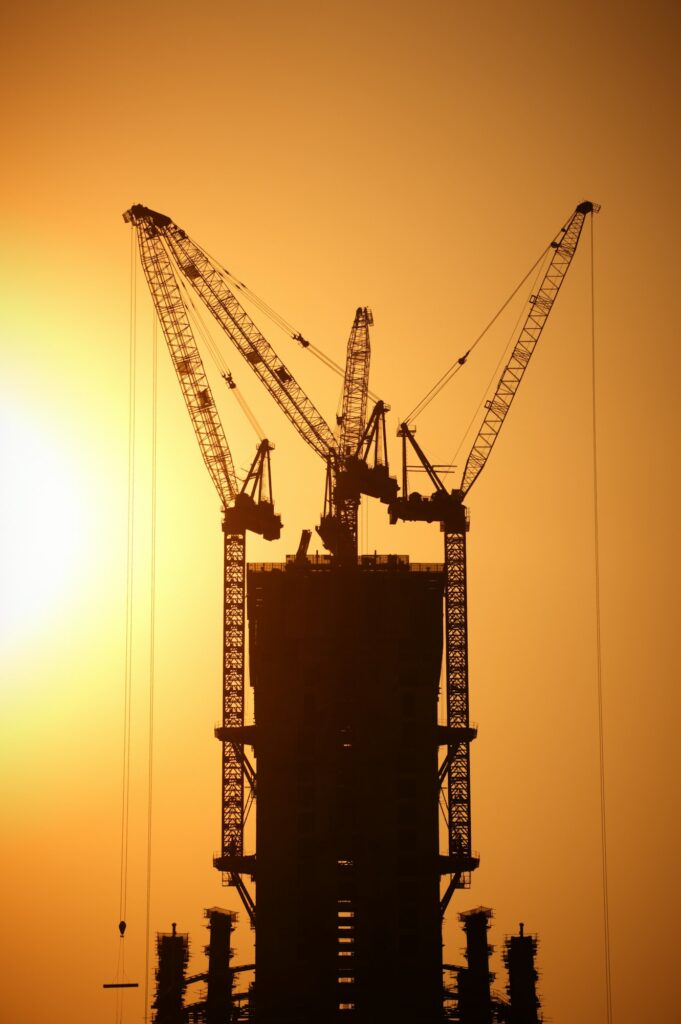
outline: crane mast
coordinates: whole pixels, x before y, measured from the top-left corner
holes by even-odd
[[[348,342],[344,380],[339,453],[342,461],[355,454],[365,428],[370,362],[370,345],[369,328],[373,323],[373,315],[368,307],[358,307]],[[352,557],[357,558],[357,520],[360,497],[359,493],[346,496],[336,495],[338,521],[347,538]]]
[[[370,361],[370,340],[369,329],[373,324],[373,315],[368,307],[357,307],[348,342],[343,387],[341,415],[338,419],[340,434],[337,457],[328,460],[324,510],[317,531],[326,547],[335,552],[343,560],[354,561],[357,555],[357,520],[362,484],[349,476],[350,465],[357,461],[357,454],[365,435]]]
[[[528,310],[508,361],[498,381],[467,459],[460,487],[448,492],[430,461],[416,441],[413,429],[403,422],[398,433],[403,443],[403,470],[402,495],[389,504],[390,520],[438,522],[443,533],[446,578],[445,607],[447,735],[446,754],[440,769],[441,782],[446,782],[450,879],[441,901],[443,913],[455,889],[468,886],[470,872],[478,863],[471,846],[470,777],[470,744],[476,734],[469,721],[468,653],[466,568],[466,537],[470,520],[463,499],[486,464],[573,259],[587,215],[601,208],[590,202],[582,202],[550,244],[551,256],[536,293],[530,297]],[[435,488],[430,496],[409,492],[407,468],[408,445],[413,449]]]
[[[370,345],[369,327],[373,325],[373,315],[368,307],[358,307],[348,341],[342,403],[340,442],[339,448],[342,455],[347,456],[355,454],[363,435],[366,421],[368,388],[371,350]]]

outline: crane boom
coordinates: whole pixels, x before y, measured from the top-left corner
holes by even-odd
[[[387,503],[397,495],[397,482],[389,476],[385,438],[384,415],[388,407],[379,401],[370,420],[371,431],[365,426],[370,352],[369,328],[373,321],[370,310],[361,306],[357,311],[350,338],[344,382],[342,427],[340,437],[336,435],[241,305],[228,283],[230,274],[167,216],[136,203],[127,211],[125,218],[152,238],[160,237],[166,258],[180,281],[187,281],[245,359],[301,436],[325,460],[327,473],[325,505],[318,532],[325,546],[342,561],[355,560],[357,549],[357,512],[361,494],[372,495]],[[309,344],[300,334],[291,333],[304,347]],[[368,466],[367,459],[373,444],[374,465]],[[342,487],[336,487],[342,476]]]
[[[332,430],[247,313],[225,281],[224,273],[215,262],[168,217],[140,205],[136,205],[128,212],[135,223],[143,223],[154,227],[161,233],[178,270],[190,284],[306,442],[325,459],[336,454],[336,441]]]
[[[356,453],[363,436],[365,427],[370,359],[369,327],[374,323],[371,311],[366,307],[357,307],[348,342],[344,377],[338,458],[328,460],[324,512],[317,530],[325,546],[339,558],[352,561],[357,557],[357,523],[361,489],[346,486],[349,461],[356,460]]]
[[[231,454],[210,388],[176,277],[159,233],[151,226],[136,232],[141,263],[162,328],[203,458],[224,507],[231,505],[239,491]]]
[[[578,205],[571,217],[551,243],[553,253],[538,290],[529,300],[529,309],[509,360],[498,382],[493,396],[486,404],[486,412],[467,459],[460,488],[461,496],[465,496],[486,464],[550,313],[558,293],[573,259],[587,214],[598,210],[598,206],[587,201]]]
[[[347,347],[341,422],[340,451],[342,456],[355,455],[363,435],[366,421],[368,386],[370,363],[370,346],[369,327],[373,325],[373,317],[370,309],[366,307],[359,307],[356,312]]]
[[[439,775],[447,788],[448,862],[451,878],[440,903],[443,914],[455,889],[465,887],[471,871],[479,864],[471,844],[470,744],[477,734],[469,722],[466,538],[469,526],[468,514],[462,500],[485,465],[573,258],[587,214],[600,209],[596,204],[585,202],[580,204],[551,244],[553,253],[537,294],[530,299],[530,309],[506,367],[501,376],[466,464],[460,488],[449,493],[405,422],[398,431],[403,440],[403,472],[402,495],[389,503],[390,520],[439,522],[445,540],[445,590],[447,750]],[[408,492],[407,465],[408,443],[415,452],[436,490],[429,496]]]

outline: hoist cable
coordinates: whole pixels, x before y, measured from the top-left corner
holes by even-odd
[[[127,900],[131,748],[132,660],[133,618],[135,473],[136,395],[136,266],[135,233],[131,232],[128,392],[128,453],[125,621],[125,641],[123,719],[121,816],[119,899],[119,935],[116,980],[122,980],[125,976],[125,946],[124,937]],[[114,1011],[116,1024],[123,1024],[123,989],[117,991]]]
[[[151,944],[151,892],[152,870],[153,773],[154,733],[155,648],[156,634],[156,571],[157,549],[156,537],[157,515],[157,433],[158,411],[158,345],[157,318],[154,316],[152,346],[152,420],[151,443],[151,518],[150,609],[149,670],[148,741],[148,761],[147,768],[148,786],[147,793],[146,912],[145,932],[146,944],[144,990],[144,1021],[148,1022],[149,1004],[149,987]]]
[[[550,250],[548,245],[482,331],[464,354],[452,364],[431,388],[405,419],[406,423],[413,423],[417,418],[465,364],[469,356],[489,331],[533,273],[540,265]]]
[[[592,213],[591,220],[591,347],[592,375],[592,441],[594,532],[596,659],[598,720],[600,810],[601,826],[601,858],[602,880],[606,1004],[606,1024],[612,1024],[612,992],[608,876],[606,794],[605,775],[604,718],[603,695],[601,626],[600,568],[598,477],[597,444],[597,411],[595,313],[594,229]]]
[[[117,970],[117,979],[125,979],[125,949],[124,936],[120,936],[119,943],[119,950]],[[123,1018],[123,1011],[124,989],[118,989],[116,993],[115,1016],[115,1020],[116,1024],[122,1024]]]
[[[130,311],[129,342],[128,444],[127,523],[126,586],[125,611],[125,647],[122,778],[119,908],[119,921],[125,921],[127,901],[130,776],[131,736],[131,716],[133,613],[134,553],[135,457],[135,438],[136,426],[135,417],[136,395],[136,283],[135,236],[131,231]]]

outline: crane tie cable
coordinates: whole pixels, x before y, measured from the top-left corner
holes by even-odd
[[[460,453],[466,442],[474,425],[480,414],[490,391],[497,380],[502,366],[507,360],[509,350],[513,345],[525,311],[521,309],[516,320],[508,341],[497,362],[481,398],[463,434],[456,450],[446,467],[442,467],[441,473],[445,476],[453,471]],[[532,269],[538,268],[531,290],[533,292],[544,274],[541,266],[542,258],[539,259]],[[547,249],[543,255],[544,259],[549,250]],[[532,273],[531,269],[526,278]]]
[[[339,364],[310,341],[281,315],[272,308],[243,282],[237,278],[218,260],[196,243],[194,243],[204,256],[224,274],[232,286],[243,295],[261,312],[293,340],[313,355],[324,365],[342,378],[345,376],[345,371]],[[375,404],[380,398],[368,389],[367,395]]]
[[[601,627],[600,569],[597,440],[596,365],[594,261],[594,230],[592,213],[591,220],[591,335],[592,383],[592,413],[594,538],[595,590],[596,620],[596,655],[599,763],[599,782],[601,833],[601,857],[603,908],[606,1008],[607,1024],[612,1024],[612,987],[608,879],[606,794],[605,777],[604,720],[603,695]]]
[[[405,419],[405,422],[413,423],[416,419],[466,363],[469,356],[474,350],[537,268],[545,258],[550,249],[548,245],[482,331],[477,337],[465,353],[452,363]]]

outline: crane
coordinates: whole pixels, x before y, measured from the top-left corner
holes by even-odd
[[[227,281],[229,274],[168,217],[136,203],[123,215],[136,231],[141,262],[204,459],[223,504],[224,557],[223,640],[223,724],[215,731],[223,746],[221,855],[215,863],[237,889],[252,922],[255,916],[255,903],[241,876],[254,873],[254,858],[244,854],[243,827],[249,803],[244,803],[245,785],[254,797],[257,773],[244,748],[253,741],[252,730],[244,722],[245,546],[245,530],[256,532],[269,540],[278,538],[282,522],[274,513],[271,497],[270,443],[263,440],[242,486],[239,490],[229,450],[193,334],[180,283],[189,283],[305,441],[322,457],[326,465],[325,507],[317,532],[339,562],[353,562],[357,552],[357,512],[362,492],[377,497],[385,504],[398,493],[397,481],[389,476],[385,423],[386,404],[377,400],[367,422],[366,417],[370,355],[369,327],[374,323],[370,309],[357,308],[348,343],[338,438],[238,301]],[[298,557],[304,560],[310,533],[304,530]],[[310,343],[295,331],[293,338],[306,348]]]
[[[416,440],[413,429],[404,421],[397,432],[402,438],[402,494],[388,505],[390,520],[438,522],[444,535],[447,736],[445,756],[440,766],[440,782],[446,786],[449,882],[440,902],[443,914],[454,891],[469,884],[470,873],[479,863],[471,848],[470,794],[470,744],[477,734],[469,720],[467,602],[466,589],[466,534],[469,528],[469,515],[463,500],[486,465],[573,259],[586,218],[601,208],[596,204],[586,201],[579,204],[551,242],[548,250],[551,255],[536,292],[531,295],[526,314],[510,355],[490,400],[486,402],[484,417],[469,452],[459,487],[449,491]],[[435,490],[428,496],[409,492],[407,459],[408,445],[414,451]]]
[[[373,315],[369,307],[358,307],[348,340],[342,397],[342,411],[338,421],[340,432],[337,461],[329,460],[327,470],[324,511],[317,531],[327,549],[338,552],[340,557],[352,561],[357,555],[357,519],[361,493],[373,496],[386,503],[398,493],[397,481],[389,476],[385,423],[385,414],[390,408],[378,399],[367,422],[366,418],[370,361],[370,346],[369,327],[373,325]]]
[[[194,336],[184,298],[161,234],[152,220],[139,216],[138,208],[133,207],[122,215],[136,232],[140,261],[167,344],[202,456],[222,504],[222,526],[224,534],[223,681],[223,728],[233,731],[222,744],[222,850],[231,860],[230,883],[236,887],[251,917],[254,912],[253,901],[240,875],[244,865],[243,834],[245,815],[245,783],[254,791],[255,772],[245,753],[242,733],[244,722],[245,541],[246,530],[273,541],[281,535],[281,518],[275,513],[272,498],[270,453],[273,447],[267,439],[262,439],[241,488],[238,483],[230,450]]]
[[[385,414],[388,408],[383,402],[376,402],[369,421],[365,424],[368,389],[369,350],[369,328],[373,322],[370,310],[361,306],[356,313],[349,340],[339,439],[240,303],[234,291],[244,287],[167,216],[136,203],[127,213],[134,223],[152,234],[176,272],[188,283],[259,378],[271,396],[304,440],[326,463],[326,486],[324,510],[318,531],[323,543],[339,561],[353,561],[357,552],[357,508],[361,494],[372,495],[387,504],[397,496],[397,481],[389,476],[385,438]],[[311,345],[299,332],[290,331],[291,337],[304,347]],[[367,461],[373,453],[373,465]]]

